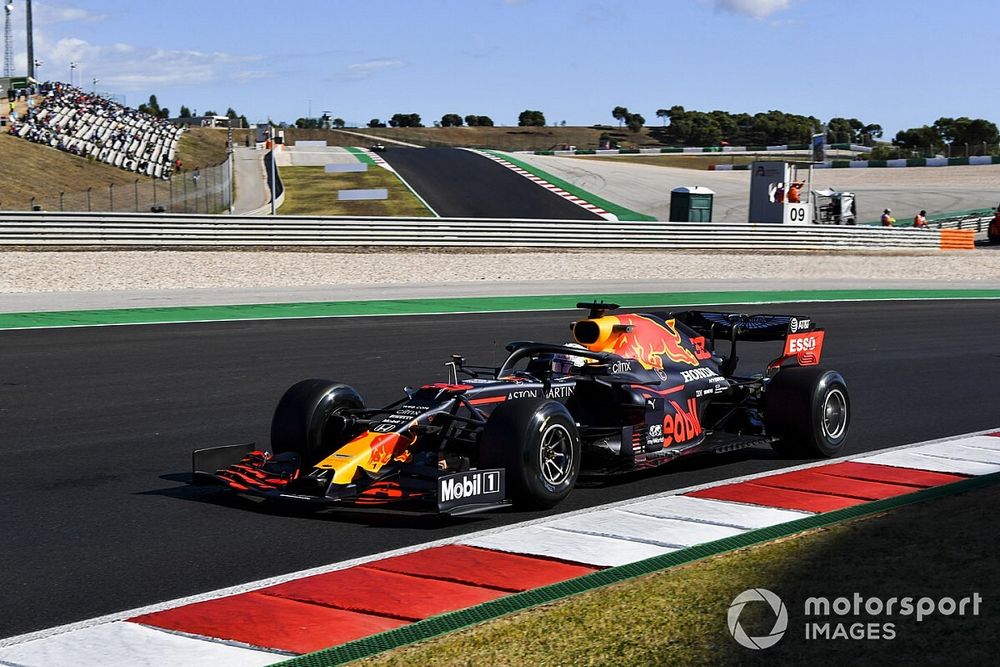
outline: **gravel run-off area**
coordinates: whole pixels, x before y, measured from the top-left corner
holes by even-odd
[[[8,251],[1,254],[0,293],[219,288],[287,287],[356,284],[415,284],[427,282],[594,280],[694,280],[731,281],[737,289],[741,280],[816,281],[850,278],[855,280],[1000,281],[1000,252],[990,247],[971,251],[936,252],[897,254],[786,254],[660,251],[466,252],[393,251],[389,252],[202,251],[147,251],[91,252]]]

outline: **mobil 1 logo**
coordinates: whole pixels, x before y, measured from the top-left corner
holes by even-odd
[[[437,486],[438,494],[438,510],[444,512],[460,506],[499,503],[505,501],[505,486],[504,469],[489,469],[485,470],[475,470],[447,475],[438,478]]]

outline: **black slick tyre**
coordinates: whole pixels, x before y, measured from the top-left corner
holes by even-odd
[[[553,507],[563,500],[571,491],[579,475],[581,460],[581,448],[579,436],[574,420],[565,406],[553,400],[537,399],[517,399],[503,403],[493,410],[480,437],[480,468],[505,468],[508,495],[518,507],[540,509]]]
[[[850,423],[850,401],[846,383],[838,372],[817,367],[792,367],[784,367],[768,382],[764,397],[764,422],[768,433],[779,437],[772,445],[776,451],[789,458],[817,458],[834,456],[841,451],[846,440]]]
[[[309,379],[298,382],[286,391],[276,407],[271,423],[271,449],[274,454],[293,452],[300,456],[300,467],[304,470],[314,465],[357,434],[351,430],[344,415],[347,410],[364,408],[363,400],[356,390],[347,385],[320,379]]]

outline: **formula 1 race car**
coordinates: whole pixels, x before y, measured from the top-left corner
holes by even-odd
[[[450,381],[406,389],[406,397],[384,408],[368,408],[352,387],[328,380],[308,379],[293,385],[279,401],[272,420],[270,451],[247,444],[197,450],[193,457],[195,481],[221,484],[244,494],[327,507],[376,508],[460,515],[514,504],[531,508],[551,508],[567,496],[581,475],[602,476],[654,467],[695,452],[726,451],[768,444],[782,454],[798,458],[831,456],[841,451],[849,429],[850,403],[846,383],[838,372],[819,367],[825,333],[806,317],[697,311],[611,315],[615,304],[586,303],[590,315],[571,324],[574,344],[518,342],[508,344],[509,357],[497,368],[468,365],[458,354],[448,361]],[[737,342],[783,341],[784,349],[760,374],[737,376]],[[727,356],[715,351],[719,341],[730,342]]]

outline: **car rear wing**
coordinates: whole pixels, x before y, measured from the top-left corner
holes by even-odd
[[[668,314],[708,340],[705,346],[714,353],[716,340],[721,339],[727,340],[731,343],[730,354],[722,360],[721,369],[726,375],[734,373],[737,364],[736,341],[762,342],[769,341],[784,341],[783,353],[768,365],[768,373],[773,373],[788,360],[802,366],[817,365],[820,361],[825,332],[807,317],[789,315],[757,314],[753,315],[729,312],[703,311],[683,311]]]
[[[818,329],[811,318],[801,316],[766,314],[745,314],[729,312],[703,311],[683,311],[670,313],[669,317],[681,322],[698,333],[713,340],[718,339],[759,342],[785,340],[789,334],[802,333]]]

